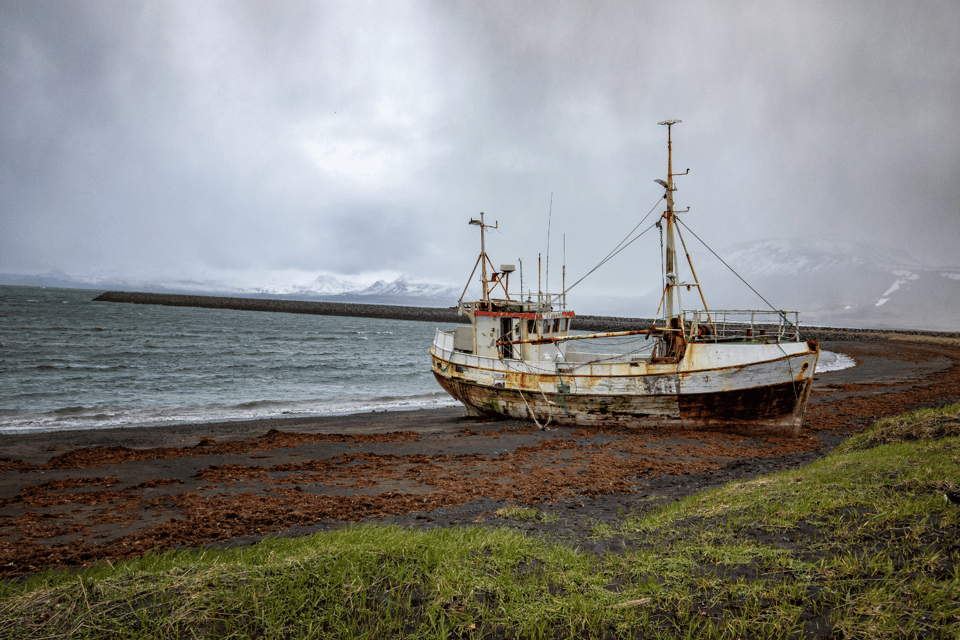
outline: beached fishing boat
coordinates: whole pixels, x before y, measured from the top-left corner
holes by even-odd
[[[675,237],[679,232],[673,197],[675,175],[672,171],[672,126],[679,120],[660,122],[668,127],[667,180],[656,180],[665,188],[666,209],[658,222],[665,241],[663,266],[664,288],[656,320],[643,327],[614,332],[582,334],[571,333],[574,312],[566,308],[566,290],[558,295],[539,293],[513,299],[508,291],[512,264],[495,269],[486,253],[484,238],[489,225],[482,219],[469,221],[481,229],[481,252],[470,278],[481,268],[481,300],[459,302],[458,310],[470,323],[451,330],[438,330],[431,349],[432,369],[440,385],[473,415],[534,420],[539,425],[609,425],[696,428],[758,428],[797,435],[800,429],[819,354],[819,342],[801,337],[798,312],[777,310],[709,311],[701,291],[702,309],[682,310],[679,290],[701,289],[688,254],[692,282],[680,282]],[[625,336],[638,337],[624,344]]]

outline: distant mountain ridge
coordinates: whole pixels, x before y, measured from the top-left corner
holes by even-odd
[[[800,237],[789,239],[774,239],[734,244],[723,252],[724,261],[740,266],[741,275],[771,275],[775,273],[794,275],[813,272],[827,272],[865,267],[883,270],[912,269],[929,268],[902,250],[852,241]]]
[[[777,309],[800,310],[803,324],[823,326],[957,331],[960,326],[960,266],[931,266],[898,249],[856,242],[813,238],[790,238],[738,243],[720,252],[724,261]],[[232,287],[214,282],[186,281],[159,283],[111,281],[74,278],[59,270],[36,276],[0,274],[0,284],[207,295],[219,295],[427,307],[447,307],[455,305],[463,289],[443,284],[410,281],[406,276],[365,284],[349,276],[322,275],[305,285],[246,288]],[[766,304],[710,254],[693,257],[709,307],[719,309],[766,309]],[[578,291],[570,295],[571,307],[585,314],[648,317],[658,308],[659,291],[639,297],[626,290],[620,298],[609,298],[589,309],[577,303]],[[683,301],[689,306],[699,296],[684,292]]]
[[[414,306],[450,306],[456,304],[459,292],[456,288],[441,284],[417,282],[412,282],[403,275],[393,281],[379,280],[370,285],[364,286],[349,278],[339,278],[335,276],[323,275],[306,286],[283,288],[261,288],[256,291],[265,295],[326,301],[357,302],[376,304],[406,304]]]
[[[185,281],[160,283],[106,279],[76,278],[57,270],[40,275],[0,274],[0,285],[36,286],[101,290],[136,291],[151,293],[179,293],[186,294],[244,296],[393,305],[449,307],[456,304],[461,290],[444,284],[413,282],[402,276],[393,281],[379,280],[370,285],[361,285],[354,278],[322,275],[308,285],[246,288],[230,286],[215,282]]]
[[[841,241],[816,238],[797,238],[786,240],[768,240],[740,243],[729,247],[721,254],[725,262],[777,308],[800,310],[804,323],[837,326],[888,328],[956,330],[960,324],[960,267],[931,266],[898,249],[850,241]],[[725,307],[757,308],[757,297],[733,277],[727,279],[714,296]]]

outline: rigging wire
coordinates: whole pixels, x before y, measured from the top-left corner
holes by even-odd
[[[550,241],[552,221],[552,202],[553,194],[551,191],[548,218],[548,229],[547,240],[546,263],[546,289],[549,293],[549,269],[550,247],[551,249]]]
[[[604,259],[600,261],[596,268],[600,266],[613,257],[629,244],[625,245],[624,244],[627,240],[643,223],[657,207],[662,199],[666,199],[666,194],[659,199],[651,209],[644,217],[625,237]]]
[[[637,230],[657,207],[666,196],[664,195],[659,199],[643,218],[624,238],[618,245],[582,277],[564,290],[561,294],[556,295],[550,302],[551,305],[606,263],[641,237],[658,223],[655,223],[630,240],[629,238]]]
[[[708,245],[687,225],[679,218],[674,218],[686,229],[728,269],[739,279],[758,297],[774,311],[779,313],[783,321],[796,327],[798,333],[806,339],[799,327],[790,322],[783,311],[775,307],[755,289]]]
[[[662,282],[661,287],[661,291],[666,292],[666,266],[665,259],[664,236],[664,231],[659,219],[656,225],[659,231],[661,259],[660,263],[661,267],[661,278]],[[659,305],[658,307],[656,315],[659,316]],[[661,295],[661,305],[663,300]]]

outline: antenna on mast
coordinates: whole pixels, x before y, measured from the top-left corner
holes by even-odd
[[[521,303],[523,298],[523,270],[522,259],[518,258],[518,262],[520,266],[520,297]]]
[[[546,280],[545,287],[547,296],[549,296],[550,289],[549,286],[549,267],[550,245],[550,237],[552,218],[552,200],[553,194],[551,191],[550,197],[550,201],[548,213],[548,239],[546,257]]]
[[[563,260],[562,283],[562,287],[563,295],[561,303],[561,308],[564,309],[566,308],[566,287],[565,283],[566,261],[566,256],[565,233],[563,236]]]

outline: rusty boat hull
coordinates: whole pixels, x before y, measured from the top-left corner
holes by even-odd
[[[645,360],[620,361],[563,362],[546,367],[533,362],[479,357],[445,348],[450,342],[439,330],[431,351],[433,373],[443,389],[465,406],[471,415],[532,420],[539,424],[677,428],[755,429],[798,436],[820,350],[815,340],[782,344],[738,344],[732,345],[688,344],[678,363],[656,364]]]

